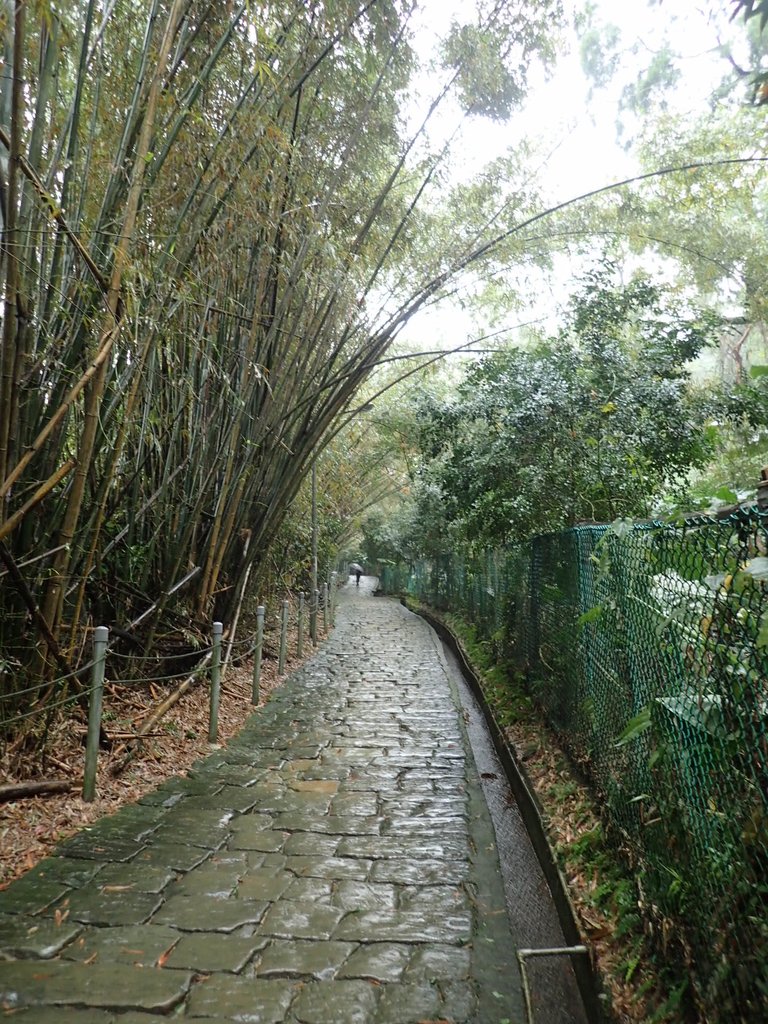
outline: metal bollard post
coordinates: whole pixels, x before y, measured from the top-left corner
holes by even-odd
[[[220,696],[221,643],[223,630],[223,624],[217,621],[212,624],[212,648],[210,672],[210,706],[208,740],[211,744],[216,742],[218,729],[218,715]]]
[[[302,591],[299,595],[299,599],[297,621],[297,658],[300,659],[303,657],[303,641],[304,619],[304,595]]]
[[[525,1007],[525,1024],[533,1024],[533,1002],[531,996],[531,990],[527,970],[527,958],[540,957],[567,956],[581,955],[589,956],[589,950],[584,944],[567,947],[556,947],[535,949],[521,948],[517,950],[517,956],[522,983]]]
[[[257,620],[255,648],[253,658],[252,699],[252,706],[258,705],[260,697],[260,681],[263,646],[264,624],[265,610],[264,606],[259,605],[256,612]]]
[[[283,675],[285,670],[287,647],[287,637],[289,614],[289,602],[285,598],[282,603],[280,643],[278,665],[278,675]]]
[[[335,619],[337,600],[337,590],[338,572],[335,571],[331,573],[330,592],[330,618],[331,626],[335,626]]]
[[[89,803],[95,799],[97,761],[101,720],[106,655],[109,631],[107,627],[100,626],[95,628],[93,638],[93,662],[89,708],[87,737],[82,795],[83,799]]]
[[[311,596],[310,613],[310,634],[312,642],[315,646],[317,643],[317,621],[319,598],[319,591],[314,589]]]
[[[329,626],[329,609],[328,605],[329,599],[329,590],[327,582],[323,582],[323,589],[322,601],[323,611],[323,630],[327,633]]]

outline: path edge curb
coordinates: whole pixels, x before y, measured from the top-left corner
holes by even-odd
[[[559,922],[568,946],[589,945],[579,931],[575,909],[568,892],[567,883],[550,847],[538,801],[524,767],[508,742],[485,696],[481,682],[458,639],[444,623],[422,608],[415,609],[405,605],[428,623],[457,658],[462,672],[482,711],[495,749],[503,767],[552,896]],[[594,1024],[608,1024],[612,1019],[605,1011],[598,996],[599,982],[592,965],[592,958],[582,956],[571,957],[575,976],[588,1018]]]

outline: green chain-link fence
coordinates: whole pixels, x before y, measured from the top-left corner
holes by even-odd
[[[496,636],[526,673],[531,691],[574,759],[593,781],[614,831],[635,867],[645,910],[661,943],[689,974],[701,1021],[731,1024],[768,1020],[768,512],[754,508],[724,519],[698,518],[679,524],[585,526],[535,539],[527,548],[472,557],[458,556],[383,575],[384,589],[409,591],[429,605],[462,613],[485,637]]]

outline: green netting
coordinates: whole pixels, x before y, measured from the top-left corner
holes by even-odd
[[[474,623],[480,635],[502,641],[527,678],[530,690],[573,757],[593,781],[613,830],[637,871],[645,914],[691,981],[701,1020],[726,1023],[768,1020],[768,542],[768,514],[755,508],[723,520],[696,518],[679,525],[585,526],[535,539],[526,549],[450,558],[383,575],[384,589],[410,592],[433,607],[458,611]]]

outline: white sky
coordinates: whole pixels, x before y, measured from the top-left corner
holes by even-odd
[[[692,0],[667,0],[652,6],[641,0],[595,0],[597,23],[607,22],[619,27],[626,58],[613,87],[590,94],[590,87],[581,70],[576,33],[568,29],[569,48],[561,56],[550,80],[536,73],[525,108],[504,125],[476,117],[465,127],[460,157],[452,166],[453,173],[462,178],[526,136],[542,145],[545,156],[538,181],[553,204],[636,173],[636,161],[618,144],[616,129],[617,102],[621,89],[648,60],[667,30],[684,57],[683,78],[674,98],[680,110],[693,113],[704,109],[713,85],[726,71],[724,62],[712,53],[717,41],[716,31]],[[446,348],[458,345],[478,331],[469,317],[454,306],[447,310],[418,315],[402,335],[407,343],[419,344],[428,337],[431,346],[440,338]],[[473,0],[423,0],[418,48],[425,57],[436,39],[447,31],[453,16],[475,10]],[[423,89],[427,101],[439,83],[425,79]],[[573,11],[579,4],[566,0],[567,20],[571,25]],[[638,44],[639,56],[632,56],[631,49]],[[544,297],[551,308],[555,296]]]

